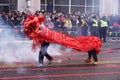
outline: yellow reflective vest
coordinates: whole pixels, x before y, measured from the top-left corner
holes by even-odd
[[[105,21],[101,20],[101,27],[108,27],[108,25],[107,21]]]
[[[93,22],[92,26],[97,27],[98,27],[98,20],[92,19],[94,23]]]
[[[82,18],[81,20],[82,24],[80,25],[83,27],[85,23],[85,22]]]

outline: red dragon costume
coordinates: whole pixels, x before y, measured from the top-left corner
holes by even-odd
[[[100,51],[102,43],[100,39],[98,37],[92,36],[79,37],[75,38],[71,37],[59,32],[56,32],[47,28],[43,23],[44,23],[44,17],[42,16],[35,16],[33,15],[28,17],[23,21],[24,26],[24,30],[23,30],[26,35],[32,40],[33,40],[33,48],[34,48],[39,44],[41,44],[42,40],[43,40],[47,42],[59,44],[73,49],[85,52],[87,52],[93,49],[95,49],[97,51],[97,55]]]

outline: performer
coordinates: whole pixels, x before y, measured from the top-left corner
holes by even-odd
[[[42,66],[43,66],[43,61],[45,56],[49,61],[49,63],[50,65],[53,59],[47,52],[47,47],[48,49],[49,43],[44,41],[43,41],[41,45],[41,48],[39,52],[39,67]]]
[[[93,64],[97,65],[95,64],[98,64],[98,58],[96,52],[96,51],[97,50],[93,49],[89,51],[88,52],[88,58],[84,61],[87,63],[92,63],[92,58],[91,60],[92,56],[94,61]]]
[[[35,45],[40,44],[41,44],[43,40],[50,43],[54,43],[59,44],[70,48],[74,48],[73,49],[81,51],[86,52],[92,53],[93,56],[93,52],[97,54],[95,55],[99,54],[101,47],[102,43],[100,39],[98,37],[94,36],[90,36],[80,37],[74,38],[63,34],[58,32],[56,32],[47,28],[43,23],[44,22],[44,18],[41,16],[35,17],[37,16],[32,16],[30,17],[29,17],[23,21],[24,27],[24,32],[29,38],[35,42],[34,44],[33,42],[33,48],[34,50],[37,46]],[[99,61],[97,60],[93,61],[95,62]],[[94,58],[95,60],[95,57]]]

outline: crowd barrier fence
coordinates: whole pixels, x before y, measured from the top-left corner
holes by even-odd
[[[26,39],[28,38],[24,35],[23,30],[23,26],[14,26],[14,28],[12,28],[9,26],[2,26],[4,25],[0,26],[0,39],[9,39],[7,38],[12,39],[12,38],[21,39]],[[109,27],[109,28],[107,32],[107,38],[113,40],[120,40],[120,27]],[[79,27],[73,27],[70,29],[64,28],[63,33],[72,37],[76,37],[81,35],[81,32]]]

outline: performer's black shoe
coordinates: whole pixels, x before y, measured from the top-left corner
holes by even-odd
[[[106,40],[103,40],[103,42],[106,42]]]
[[[51,61],[50,59],[48,64],[51,64],[53,60],[52,58]]]

